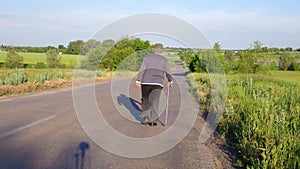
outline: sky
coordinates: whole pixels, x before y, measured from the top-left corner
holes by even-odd
[[[27,46],[57,46],[60,44],[66,45],[71,41],[80,39],[85,41],[89,39],[98,31],[107,25],[120,19],[132,15],[144,13],[154,13],[167,14],[181,19],[193,25],[205,35],[211,44],[220,42],[222,49],[245,49],[251,47],[254,41],[258,40],[262,42],[264,46],[286,48],[284,47],[300,48],[300,1],[296,0],[275,1],[275,0],[204,0],[184,0],[148,1],[128,0],[124,1],[120,0],[67,0],[63,1],[59,0],[26,0],[22,1],[16,0],[0,0],[1,7],[0,14],[0,45]],[[169,40],[166,46],[173,46],[177,47],[178,43]],[[151,42],[159,39],[149,39]]]

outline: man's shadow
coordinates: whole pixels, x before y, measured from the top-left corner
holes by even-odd
[[[118,104],[120,105],[124,105],[130,112],[135,118],[137,121],[142,122],[141,114],[142,112],[139,106],[140,104],[141,106],[141,103],[132,98],[125,96],[127,95],[122,94],[121,93],[119,97],[118,95],[117,101],[118,99]]]
[[[84,167],[85,158],[87,153],[87,149],[88,150],[90,146],[89,147],[89,143],[82,141],[84,142],[81,142],[78,146],[76,150],[77,151],[75,155],[74,153],[75,161],[75,169],[83,169],[87,167]]]

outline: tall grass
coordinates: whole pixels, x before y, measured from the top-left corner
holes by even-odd
[[[8,70],[0,70],[0,85],[10,85],[17,86],[26,83],[42,83],[47,80],[67,79],[71,79],[72,77],[72,70],[70,69],[62,69],[58,70],[54,69],[12,69]]]
[[[0,68],[0,96],[6,96],[16,94],[20,94],[50,89],[67,87],[72,86],[72,78],[81,77],[82,84],[89,82],[89,78],[98,81],[110,80],[112,76],[108,76],[112,73],[110,72],[100,71],[100,70],[96,72],[83,70],[77,70],[75,73],[73,69],[9,69],[11,70],[6,69],[2,70]]]
[[[297,83],[293,83],[276,80],[260,75],[258,76],[237,75],[228,77],[227,88],[227,97],[225,110],[218,127],[218,131],[233,142],[237,150],[238,161],[236,165],[240,167],[251,168],[279,168],[294,169],[299,168],[300,156],[300,87]],[[198,78],[199,84],[208,84],[204,78]]]
[[[275,83],[271,81],[265,81],[262,79],[255,79],[250,78],[246,79],[234,79],[229,81],[228,100],[224,117],[219,128],[223,128],[224,134],[233,134],[242,165],[246,166],[249,168],[298,168],[300,159],[300,103],[299,86],[291,85],[288,83]]]
[[[16,86],[27,82],[28,81],[28,77],[24,70],[22,69],[14,69],[16,70],[11,70],[4,73],[0,74],[0,85],[11,85]]]

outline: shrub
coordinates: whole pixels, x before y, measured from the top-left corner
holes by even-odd
[[[28,80],[27,74],[26,74],[24,70],[20,69],[18,69],[8,72],[8,76],[5,79],[3,84],[6,85],[12,85],[16,86],[27,82]]]
[[[60,64],[59,68],[63,69],[67,68],[66,64]]]
[[[24,60],[22,56],[21,56],[15,51],[9,51],[7,54],[7,56],[5,62],[5,67],[8,68],[23,68],[24,64],[23,66],[23,60]]]
[[[64,74],[60,71],[55,71],[53,72],[42,72],[36,75],[35,81],[39,83],[42,83],[47,80],[55,80],[64,78]]]
[[[46,54],[47,57],[46,60],[49,68],[57,68],[59,67],[61,63],[61,58],[63,57],[59,57],[58,52],[56,49],[51,49],[47,51]]]
[[[43,62],[37,62],[34,67],[37,69],[43,69],[47,68],[47,65]]]

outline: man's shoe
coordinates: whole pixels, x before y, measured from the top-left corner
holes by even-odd
[[[149,118],[147,117],[143,117],[143,120],[141,124],[145,125],[149,124]]]
[[[151,122],[153,123],[149,123],[149,126],[157,126],[157,123],[155,122]]]

